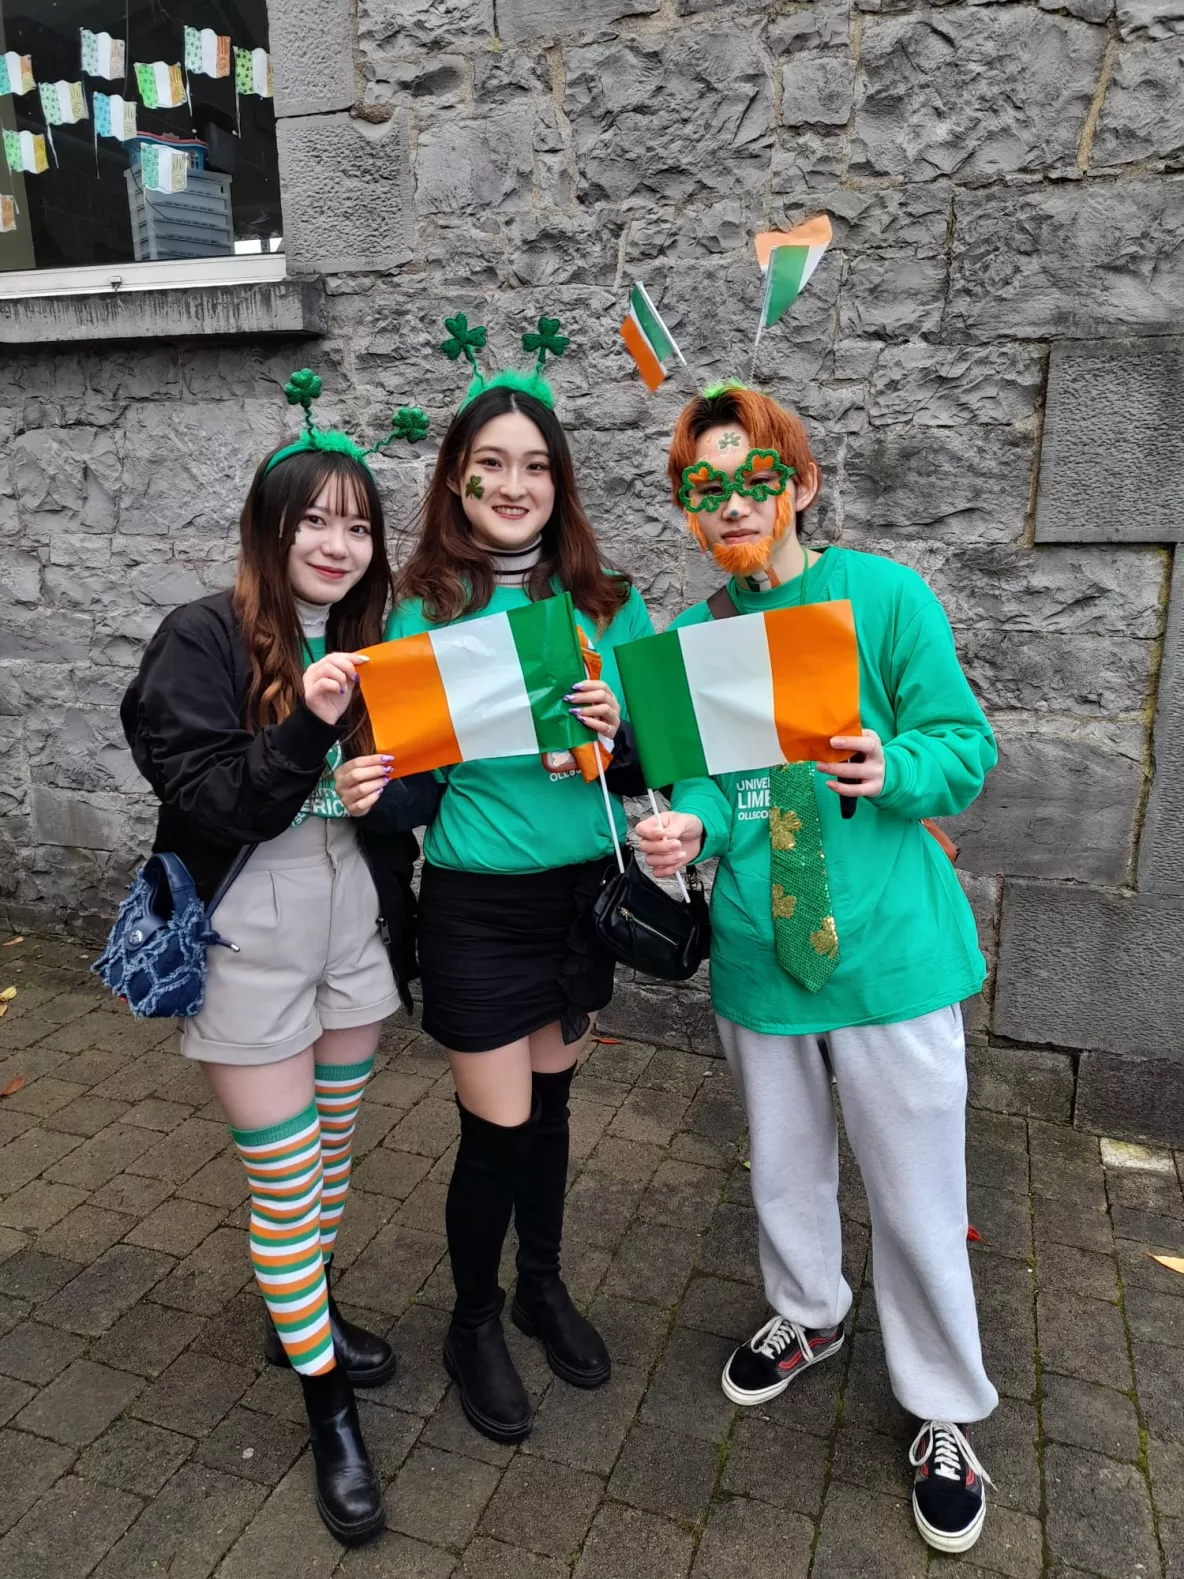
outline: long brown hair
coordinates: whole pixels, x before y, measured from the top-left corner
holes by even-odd
[[[484,391],[455,416],[446,432],[421,512],[419,538],[397,578],[395,599],[420,598],[428,618],[441,624],[485,608],[493,594],[494,576],[488,553],[474,542],[459,494],[453,487],[466,466],[482,427],[497,417],[515,411],[529,418],[543,435],[556,494],[551,517],[543,528],[541,559],[531,572],[525,588],[533,601],[554,595],[554,582],[572,594],[574,604],[603,629],[623,607],[631,591],[632,579],[606,566],[578,494],[569,447],[563,430],[553,412],[529,394],[498,386]]]
[[[245,723],[256,730],[290,716],[303,695],[302,629],[288,574],[288,554],[305,511],[327,485],[332,493],[330,508],[342,514],[355,511],[369,521],[373,557],[364,575],[329,611],[326,650],[352,652],[382,640],[384,615],[393,590],[381,501],[369,470],[346,454],[310,451],[292,455],[268,472],[269,454],[257,469],[239,522],[241,545],[232,602],[248,654],[250,674]],[[368,724],[360,696],[355,694],[348,717],[351,747],[363,751],[371,749]]]

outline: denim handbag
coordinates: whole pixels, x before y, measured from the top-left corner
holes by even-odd
[[[199,1012],[204,1002],[207,946],[220,945],[239,951],[212,927],[207,910],[184,863],[174,854],[164,852],[151,855],[141,868],[122,903],[103,952],[91,968],[115,995],[124,1000],[135,1017],[190,1018]]]

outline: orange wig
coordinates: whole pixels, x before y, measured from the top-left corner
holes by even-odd
[[[668,475],[674,500],[677,504],[684,469],[698,459],[698,440],[704,432],[713,427],[732,424],[746,431],[752,448],[777,450],[783,462],[793,467],[798,480],[805,483],[817,467],[803,425],[795,415],[781,407],[768,396],[735,383],[715,385],[695,396],[683,409],[675,425],[668,457]]]

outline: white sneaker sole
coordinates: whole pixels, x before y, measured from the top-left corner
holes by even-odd
[[[944,1553],[957,1554],[971,1549],[979,1539],[985,1518],[986,1507],[985,1495],[976,1517],[965,1530],[952,1534],[938,1530],[928,1523],[920,1512],[914,1495],[912,1505],[915,1523],[921,1536],[929,1546]]]
[[[733,1351],[721,1374],[721,1387],[726,1397],[735,1404],[742,1406],[756,1406],[769,1401],[783,1393],[797,1378],[811,1370],[842,1348],[845,1334],[826,1349],[816,1354],[810,1363],[792,1371],[781,1381],[758,1391],[742,1391],[731,1382],[728,1373],[731,1360],[739,1350]]]

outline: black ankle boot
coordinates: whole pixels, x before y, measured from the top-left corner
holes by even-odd
[[[498,1283],[498,1267],[512,1209],[520,1154],[532,1131],[535,1115],[522,1126],[499,1126],[468,1112],[458,1101],[462,1134],[446,1202],[446,1231],[457,1298],[444,1349],[444,1365],[456,1382],[463,1413],[480,1432],[497,1442],[516,1442],[528,1435],[532,1422],[531,1404],[505,1344],[500,1318],[505,1296]]]
[[[548,1362],[554,1373],[573,1385],[590,1388],[602,1385],[611,1375],[611,1358],[595,1327],[575,1308],[560,1275],[560,1257],[569,1148],[569,1093],[575,1065],[567,1071],[532,1076],[539,1119],[520,1163],[515,1201],[515,1221],[519,1244],[517,1258],[518,1280],[510,1317],[522,1332],[543,1342]]]
[[[386,1340],[345,1319],[336,1305],[330,1288],[328,1299],[331,1331],[337,1364],[343,1366],[350,1383],[354,1387],[375,1387],[383,1384],[395,1374],[397,1363],[393,1349]],[[267,1363],[286,1368],[291,1364],[269,1311],[265,1304],[263,1352]],[[329,1282],[331,1264],[326,1264],[326,1278]]]
[[[309,1435],[314,1465],[317,1507],[323,1522],[338,1541],[347,1546],[359,1545],[377,1535],[383,1527],[384,1513],[381,1487],[363,1440],[353,1392],[343,1368],[338,1364],[327,1373],[300,1376],[309,1425]]]

